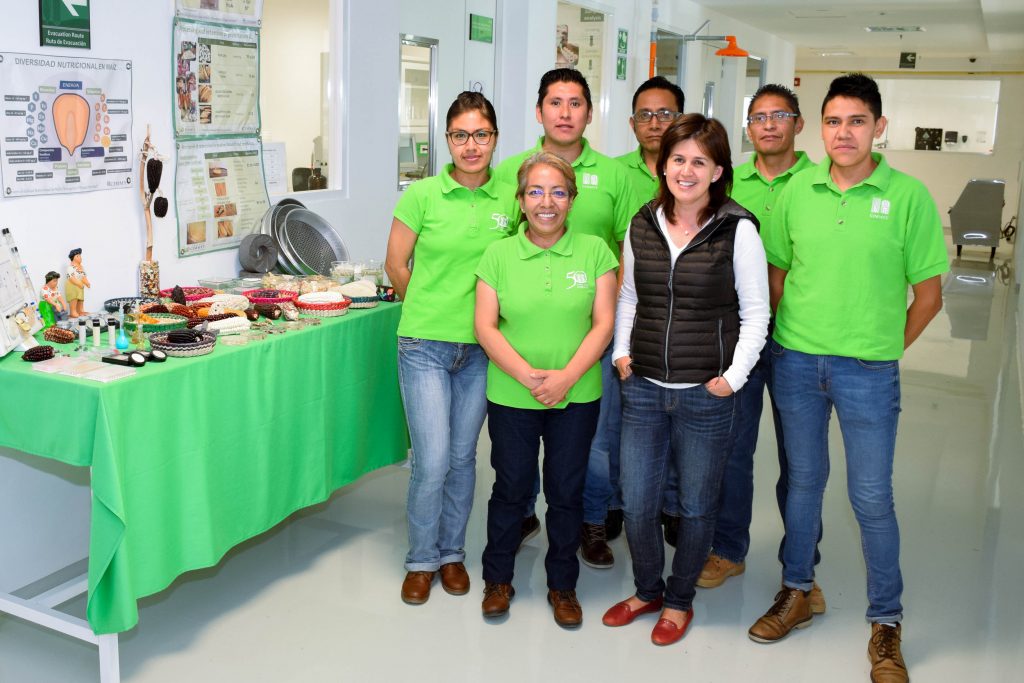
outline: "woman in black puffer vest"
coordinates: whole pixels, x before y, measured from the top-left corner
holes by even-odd
[[[647,612],[662,611],[650,639],[664,646],[682,639],[693,614],[694,587],[710,548],[734,413],[734,393],[743,386],[765,340],[769,316],[766,260],[753,215],[728,198],[732,177],[728,136],[720,122],[691,113],[678,119],[663,135],[657,169],[660,182],[660,194],[633,217],[623,253],[623,284],[618,301],[613,358],[622,379],[623,419],[621,453],[621,476],[626,533],[632,557],[636,594],[612,607],[604,616],[605,625],[620,626]],[[682,516],[669,580],[663,581],[664,554],[658,518],[663,494],[677,496]],[[679,472],[677,491],[664,491],[670,460]]]

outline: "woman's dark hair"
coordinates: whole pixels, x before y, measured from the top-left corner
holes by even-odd
[[[584,75],[578,70],[567,68],[557,68],[548,71],[542,76],[538,91],[537,107],[542,107],[549,88],[552,84],[561,82],[570,83],[574,83],[580,85],[589,111],[593,109],[591,91],[588,83]]]
[[[718,120],[707,118],[697,113],[684,115],[671,124],[663,134],[656,169],[659,181],[659,194],[656,201],[656,206],[663,209],[667,219],[671,220],[674,213],[675,198],[668,189],[665,168],[674,148],[681,142],[692,139],[714,164],[722,168],[721,176],[709,187],[709,201],[707,206],[701,210],[698,220],[702,224],[717,212],[727,201],[732,187],[733,171],[727,131]]]
[[[449,107],[446,117],[446,129],[450,129],[452,120],[458,116],[471,111],[479,111],[483,117],[487,119],[493,129],[497,132],[496,114],[493,105],[482,93],[470,91],[462,91],[455,99]]]

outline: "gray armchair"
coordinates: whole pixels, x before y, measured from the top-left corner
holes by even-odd
[[[957,257],[961,256],[963,245],[991,247],[990,260],[994,258],[1001,234],[1002,212],[1004,201],[1005,180],[997,179],[971,179],[966,185],[956,203],[949,211],[953,242],[956,246]]]

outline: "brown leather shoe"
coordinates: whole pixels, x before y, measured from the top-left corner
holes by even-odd
[[[509,610],[511,599],[515,596],[515,591],[512,585],[507,583],[497,583],[485,581],[484,596],[482,607],[483,616],[487,618],[492,618],[505,615]]]
[[[871,683],[909,683],[909,676],[901,652],[901,625],[890,626],[885,624],[873,623],[872,632],[868,647],[868,655],[872,665],[871,672]]]
[[[604,524],[582,524],[580,554],[583,563],[593,568],[602,569],[611,568],[614,564],[614,557],[611,550],[607,544]]]
[[[553,608],[554,621],[563,628],[575,628],[581,625],[583,618],[582,609],[579,603],[574,590],[548,590],[548,601]]]
[[[412,571],[407,573],[401,589],[402,600],[408,604],[423,604],[428,600],[435,572],[425,571]]]
[[[792,588],[784,587],[775,597],[775,604],[749,629],[748,634],[751,640],[761,643],[771,643],[779,641],[786,636],[795,628],[799,629],[810,625],[813,617],[807,592]]]
[[[815,582],[809,594],[810,607],[813,614],[822,614],[826,612],[827,607],[825,598],[822,590],[819,585]]]
[[[451,595],[464,595],[469,591],[470,585],[470,578],[462,562],[455,562],[445,564],[440,567],[441,582],[444,590]]]
[[[705,588],[714,588],[719,586],[726,581],[729,577],[736,576],[743,574],[745,570],[745,562],[735,563],[722,557],[712,553],[708,557],[706,562],[696,583],[699,586]]]

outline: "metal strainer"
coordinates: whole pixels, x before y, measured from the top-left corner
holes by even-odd
[[[349,260],[349,252],[340,236],[329,223],[317,214],[309,210],[297,208],[288,212],[283,222],[277,226],[280,248],[288,255],[290,260],[307,274],[329,275],[332,262]]]

